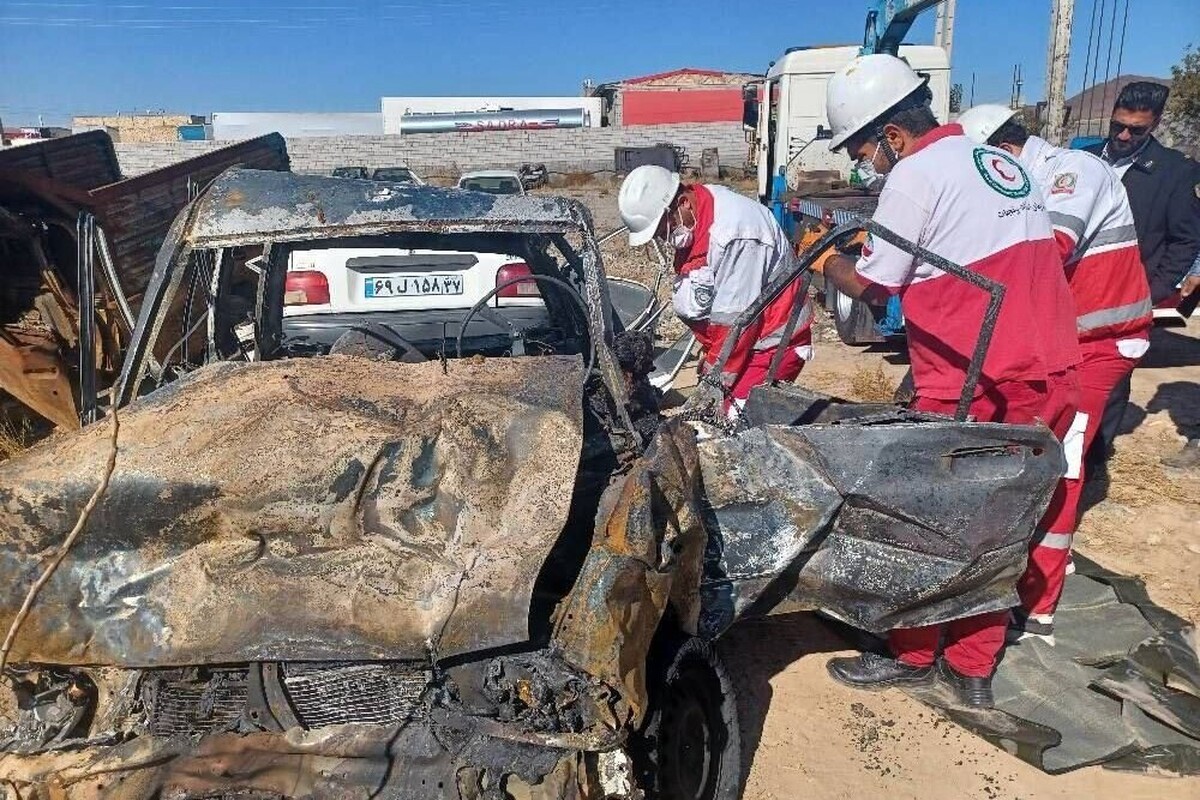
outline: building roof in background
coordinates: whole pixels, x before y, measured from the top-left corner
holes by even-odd
[[[612,83],[622,86],[636,86],[640,88],[726,86],[735,83],[739,84],[747,79],[762,78],[760,74],[705,69],[689,67],[647,75],[626,78]]]

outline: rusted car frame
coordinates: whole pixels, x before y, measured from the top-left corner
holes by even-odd
[[[733,429],[701,409],[664,421],[646,438],[629,402],[630,377],[613,350],[620,332],[586,209],[572,201],[236,170],[224,174],[177,218],[157,261],[116,390],[122,424],[117,471],[84,536],[45,590],[15,641],[0,704],[11,722],[0,752],[5,791],[23,798],[395,797],[400,798],[725,798],[741,791],[733,687],[711,643],[748,616],[815,608],[871,631],[936,622],[1011,605],[1029,534],[1062,470],[1061,450],[1045,428],[973,423],[838,400],[790,386],[761,386]],[[280,328],[286,250],[328,242],[503,252],[524,256],[541,282],[555,330],[513,333],[526,355],[455,354],[451,329],[444,359],[411,364],[343,354],[292,359]],[[0,623],[8,625],[41,563],[92,492],[109,436],[103,421],[0,466],[0,563],[11,580],[0,591]],[[197,284],[205,295],[204,342],[185,359],[180,348],[150,369],[160,339],[189,339],[167,318],[172,296]],[[789,278],[804,280],[803,260]]]

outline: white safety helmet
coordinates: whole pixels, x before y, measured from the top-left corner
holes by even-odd
[[[958,117],[957,122],[963,129],[966,136],[979,144],[987,144],[989,138],[1001,127],[1011,119],[1017,112],[1009,107],[997,104],[986,104],[975,106],[964,112]]]
[[[832,75],[827,85],[827,114],[833,136],[829,146],[830,150],[838,150],[846,144],[847,140],[864,130],[870,123],[925,85],[926,79],[920,76],[900,58],[885,54],[871,54],[857,57]]]
[[[629,230],[629,241],[631,246],[644,245],[653,238],[663,216],[674,200],[680,184],[680,175],[663,167],[654,165],[643,165],[632,170],[625,179],[619,191],[618,206],[623,221]]]

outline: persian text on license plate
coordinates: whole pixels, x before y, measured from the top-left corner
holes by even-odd
[[[463,295],[463,278],[459,275],[419,275],[417,276],[391,276],[369,277],[364,280],[364,298],[380,298],[455,295]]]

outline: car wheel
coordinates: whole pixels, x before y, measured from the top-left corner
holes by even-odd
[[[847,344],[866,344],[884,341],[876,326],[875,314],[867,303],[854,299],[838,290],[835,286],[827,285],[827,290],[830,294],[830,304],[839,338]]]
[[[664,674],[656,681],[652,692],[650,713],[639,739],[638,749],[642,766],[643,784],[649,797],[655,800],[720,800],[739,796],[741,788],[741,754],[736,699],[733,684],[712,644],[694,638],[687,640],[679,647]]]

